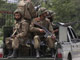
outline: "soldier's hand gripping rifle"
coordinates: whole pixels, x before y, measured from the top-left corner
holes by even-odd
[[[44,30],[45,33],[44,37],[47,38],[47,36],[56,37],[52,34],[54,33],[52,33],[46,28],[36,22],[36,23],[33,24],[38,27],[39,27]]]

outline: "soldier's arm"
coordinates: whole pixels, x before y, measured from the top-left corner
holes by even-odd
[[[33,20],[30,25],[30,31],[33,32],[41,32],[39,30],[40,28],[34,26],[35,20]]]
[[[18,37],[22,37],[26,36],[29,30],[29,23],[24,22],[23,24],[22,22],[22,29],[21,27],[22,31],[22,32],[16,35]]]
[[[49,22],[49,30],[52,34],[53,33],[52,39],[55,40],[56,36],[55,36],[53,28],[51,22]]]
[[[53,33],[53,28],[50,22],[49,24],[49,31]]]
[[[46,21],[47,21],[49,26],[48,27],[49,31],[53,33],[53,28],[51,23],[49,19],[46,19]]]

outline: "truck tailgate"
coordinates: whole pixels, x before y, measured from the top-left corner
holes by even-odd
[[[13,58],[11,59],[4,58],[0,59],[1,60],[56,60],[53,58]]]

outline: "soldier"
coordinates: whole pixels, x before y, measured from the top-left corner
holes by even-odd
[[[51,21],[49,22],[53,22],[54,18],[54,16],[56,13],[51,10],[48,10],[47,15],[48,13],[47,18]]]
[[[15,25],[13,29],[13,34],[10,36],[12,37],[6,38],[6,45],[9,50],[9,56],[7,57],[10,58],[17,57],[17,53],[16,55],[17,51],[18,47],[19,49],[19,45],[24,45],[26,40],[28,39],[29,25],[29,23],[24,19],[23,18],[23,11],[22,13],[21,9],[16,9],[15,13],[14,11],[14,15],[15,21],[16,19]],[[10,54],[11,53],[10,49],[11,50],[12,48],[13,50],[12,54]]]
[[[54,19],[54,17],[56,13],[54,11],[50,10],[48,10],[48,12],[46,13],[48,13],[47,17],[50,21],[52,24],[54,31],[52,32],[56,33],[57,36],[58,34],[58,28],[54,23],[53,25]]]
[[[51,32],[53,32],[53,29],[49,20],[46,18],[47,12],[46,8],[42,7],[41,7],[38,12],[40,17],[33,19],[33,20],[30,26],[30,30],[32,33],[33,31],[35,35],[34,38],[34,47],[36,50],[36,57],[40,57],[39,53],[40,43],[41,39],[44,39],[40,37],[44,35],[44,30],[40,28],[35,26],[34,23],[37,22],[38,23],[49,30]],[[54,47],[54,41],[56,41],[52,39],[51,36],[47,36],[47,38],[45,38],[45,39],[47,43],[49,48],[51,48],[52,52],[52,57],[54,57],[53,49]],[[55,37],[54,38],[55,40]]]
[[[37,16],[36,13],[36,11],[32,2],[30,1],[32,0],[21,0],[18,4],[18,8],[20,8],[24,13],[24,17],[25,19],[30,21],[31,23],[31,20]]]

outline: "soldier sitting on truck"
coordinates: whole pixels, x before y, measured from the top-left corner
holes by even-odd
[[[48,10],[47,15],[47,17],[50,21],[52,25],[54,30],[53,33],[55,33],[56,37],[57,39],[58,37],[58,27],[55,23],[54,25],[54,19],[55,21],[54,17],[56,13],[54,11],[50,10]]]
[[[14,13],[14,17],[16,22],[15,21],[15,25],[13,29],[13,34],[10,36],[12,37],[6,38],[5,42],[6,40],[6,46],[9,51],[8,57],[6,58],[12,58],[17,57],[17,51],[20,45],[24,45],[26,40],[28,39],[29,25],[29,23],[24,19],[23,18],[23,13],[21,9],[16,9]],[[13,48],[13,52],[12,50]]]
[[[40,42],[42,39],[46,41],[48,45],[48,47],[52,50],[51,53],[53,58],[54,56],[54,51],[53,53],[54,49],[55,35],[53,34],[53,36],[54,36],[52,40],[52,36],[49,36],[48,34],[48,36],[44,38],[44,33],[45,35],[44,29],[40,28],[36,26],[35,27],[35,23],[37,23],[42,26],[48,30],[52,33],[53,33],[53,31],[52,25],[51,25],[50,21],[46,18],[47,12],[46,8],[42,7],[41,7],[38,12],[39,13],[39,17],[38,17],[34,19],[33,20],[30,26],[30,31],[33,32],[34,32],[34,47],[36,50],[36,57],[40,57],[39,51],[40,47]]]

